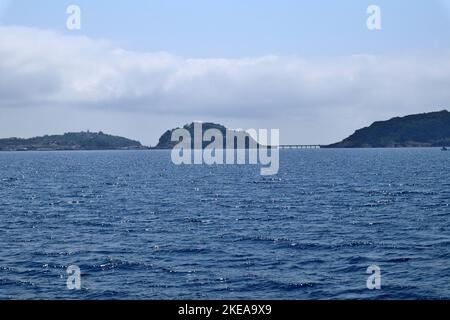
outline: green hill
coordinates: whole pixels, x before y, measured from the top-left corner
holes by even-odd
[[[13,138],[5,139],[0,139],[0,151],[45,151],[68,150],[119,150],[142,149],[146,149],[140,142],[117,136],[108,135],[101,132],[97,133],[89,132],[81,132],[77,133],[66,133],[63,135],[48,135],[41,137],[37,137],[26,139]]]
[[[228,129],[224,126],[219,124],[207,122],[208,123],[202,123],[202,136],[207,130],[214,129],[220,131],[223,136],[223,141],[222,141],[224,148],[227,146],[227,135],[229,134],[234,135],[240,139],[244,139],[245,143],[245,149],[249,149],[252,144],[258,146],[257,142],[252,139],[245,131],[239,131]],[[155,149],[172,149],[180,142],[175,142],[171,141],[172,135],[174,131],[181,128],[174,128],[176,129],[169,130],[164,133],[159,140],[159,142]],[[194,123],[184,125],[183,129],[185,129],[190,133],[192,140],[192,147],[194,150],[194,145],[193,141],[194,135]],[[205,148],[212,142],[203,142],[203,148]]]
[[[403,117],[399,117],[386,121],[375,122],[369,127],[358,130],[352,135],[341,142],[330,145],[325,147],[332,148],[375,148],[398,147],[441,147],[450,145],[450,114],[446,109],[445,111],[411,115]]]

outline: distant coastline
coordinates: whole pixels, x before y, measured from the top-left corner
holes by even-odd
[[[68,151],[121,150],[148,150],[149,148],[143,145],[138,141],[132,140],[127,138],[105,134],[101,132],[96,133],[87,131],[89,132],[67,133],[60,135],[48,135],[40,137],[36,137],[27,139],[14,138],[4,139],[0,139],[0,151]]]
[[[400,118],[395,118],[385,121],[379,121],[366,128],[358,130],[352,135],[340,142],[329,145],[321,145],[320,148],[330,149],[335,148],[394,148],[417,147],[450,147],[450,112],[444,111],[411,115]],[[75,151],[130,150],[170,150],[177,144],[171,141],[171,134],[175,129],[167,130],[160,138],[156,147],[144,146],[138,141],[119,136],[115,136],[99,132],[86,132],[66,133],[62,135],[48,135],[26,139],[16,138],[0,139],[0,151]],[[204,123],[204,130],[215,129],[224,132],[229,129],[222,125],[211,123]],[[193,131],[193,123],[183,127],[189,131]]]
[[[434,112],[411,115],[403,117],[398,117],[385,121],[379,121],[374,123],[370,126],[356,131],[354,134],[340,142],[323,147],[326,148],[393,148],[416,147],[439,147],[450,146],[450,113],[446,110],[438,112]]]

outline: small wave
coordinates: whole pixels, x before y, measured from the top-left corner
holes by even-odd
[[[142,270],[152,268],[153,266],[154,265],[140,262],[134,262],[126,261],[119,259],[107,259],[109,260],[102,263],[90,265],[87,269],[89,271],[95,271],[120,270],[133,270],[137,269]]]

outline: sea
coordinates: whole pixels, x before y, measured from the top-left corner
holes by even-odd
[[[304,300],[355,299],[450,299],[450,153],[431,148],[420,149],[280,150],[280,172],[273,176],[260,176],[260,166],[244,165],[173,165],[168,151],[0,152],[0,299],[80,299],[85,300],[124,299],[244,299]],[[80,270],[77,289],[70,267]],[[375,276],[380,286],[371,287]]]

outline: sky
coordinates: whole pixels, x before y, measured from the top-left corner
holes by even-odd
[[[323,0],[142,0],[136,1],[114,0],[65,1],[59,0],[0,0],[0,137],[21,137],[86,130],[101,131],[137,139],[148,145],[154,145],[165,130],[199,120],[221,123],[231,128],[255,128],[280,129],[281,144],[326,144],[338,141],[375,121],[408,114],[450,109],[450,0],[343,0],[339,1]],[[81,10],[81,30],[69,30],[65,24],[68,17],[66,10],[69,5],[78,5]],[[366,23],[369,16],[366,11],[369,5],[377,5],[381,10],[381,30],[368,30]]]

